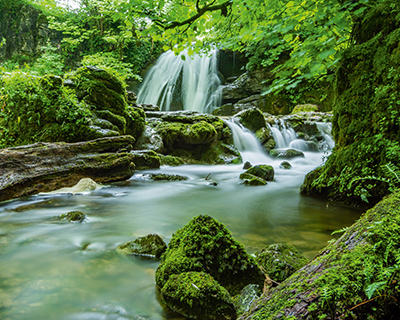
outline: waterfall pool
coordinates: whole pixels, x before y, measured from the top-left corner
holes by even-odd
[[[158,302],[154,274],[159,262],[135,257],[129,257],[116,253],[115,249],[118,245],[150,233],[158,233],[168,242],[175,231],[185,225],[192,217],[202,214],[208,214],[226,225],[236,239],[242,242],[249,252],[254,252],[270,244],[283,241],[293,245],[311,259],[332,237],[332,231],[352,224],[359,215],[357,211],[298,195],[305,174],[321,162],[322,153],[305,152],[305,157],[291,161],[293,167],[289,171],[279,168],[280,161],[269,159],[276,172],[275,180],[262,187],[252,187],[241,185],[238,176],[243,170],[241,165],[224,165],[220,166],[188,165],[138,172],[128,181],[108,185],[86,194],[71,194],[65,193],[45,194],[0,203],[0,319],[7,319],[121,319],[182,319],[176,315],[168,313]],[[186,181],[170,182],[148,181],[145,174],[150,172],[159,172],[184,175],[188,177]],[[83,211],[88,217],[87,222],[80,224],[56,221],[54,217],[73,210]]]

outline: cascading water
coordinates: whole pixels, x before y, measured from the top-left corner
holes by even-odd
[[[186,50],[177,56],[173,51],[168,51],[162,54],[146,76],[144,81],[138,94],[138,103],[143,104],[151,104],[158,105],[163,111],[184,110],[189,110],[203,112],[210,112],[220,105],[221,101],[222,92],[220,87],[221,83],[218,76],[217,61],[217,50],[213,50],[208,56],[204,55],[202,56],[195,54],[190,56]]]
[[[291,142],[297,139],[297,136],[293,128],[287,126],[283,119],[279,119],[279,121],[277,120],[275,124],[272,126],[268,125],[274,137],[274,139],[276,143],[276,148],[279,149],[284,148],[288,148]]]

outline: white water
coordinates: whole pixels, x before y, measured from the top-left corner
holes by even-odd
[[[220,105],[221,101],[222,93],[220,89],[220,80],[218,76],[217,61],[217,50],[213,50],[209,56],[201,56],[196,54],[189,56],[186,50],[177,56],[173,51],[168,51],[162,54],[146,76],[144,81],[138,94],[138,103],[143,104],[151,104],[158,105],[163,111],[180,110],[189,110],[203,112],[210,112]]]
[[[292,128],[285,123],[283,119],[279,119],[273,126],[269,126],[273,134],[277,149],[287,148],[289,147],[291,142],[297,139],[297,137],[296,133],[293,128]]]

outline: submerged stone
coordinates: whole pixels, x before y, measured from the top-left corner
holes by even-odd
[[[72,211],[65,214],[63,214],[59,216],[61,220],[68,220],[69,222],[76,223],[82,223],[86,219],[86,215],[83,213],[79,211]]]
[[[160,258],[167,248],[167,246],[160,236],[156,234],[150,234],[144,237],[140,237],[134,240],[118,246],[117,251],[129,255],[149,256],[151,257]]]
[[[232,320],[236,319],[236,311],[229,292],[223,287],[210,275],[204,272],[185,272],[183,273],[171,275],[166,283],[161,290],[162,296],[168,306],[174,311],[190,319],[209,320]]]
[[[247,284],[257,284],[262,286],[265,278],[255,261],[245,250],[242,244],[235,240],[225,226],[209,216],[205,215],[201,215],[192,219],[188,224],[181,229],[177,230],[172,237],[166,252],[163,256],[162,261],[156,272],[156,283],[162,289],[172,275],[191,271],[204,272],[209,274],[222,286],[227,289],[230,294],[238,294]]]
[[[150,179],[157,181],[181,181],[189,179],[187,178],[189,177],[178,175],[168,174],[162,173],[159,173],[155,174],[150,174],[148,175]]]
[[[302,254],[298,252],[296,248],[285,243],[279,243],[268,246],[266,249],[256,253],[256,260],[268,275],[271,279],[277,282],[282,282],[296,271],[305,265],[308,261]]]
[[[279,167],[287,170],[291,168],[293,166],[287,161],[283,161],[280,165]]]

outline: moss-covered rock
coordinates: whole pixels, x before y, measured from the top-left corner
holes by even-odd
[[[270,165],[255,165],[250,168],[244,173],[249,174],[262,178],[260,179],[262,179],[266,181],[272,181],[274,178],[274,168]]]
[[[161,264],[156,271],[156,283],[162,289],[172,275],[191,271],[204,272],[209,274],[222,286],[227,289],[229,293],[234,295],[240,292],[242,288],[249,284],[257,284],[262,286],[265,278],[255,261],[245,250],[242,244],[238,243],[232,236],[225,226],[209,216],[206,215],[193,218],[186,226],[174,233],[166,253],[163,255]]]
[[[261,251],[256,253],[256,260],[266,274],[273,280],[277,282],[281,282],[283,281],[306,264],[308,261],[302,254],[298,252],[296,248],[285,243],[279,243],[277,244],[273,244],[269,246]]]
[[[174,156],[166,155],[162,155],[161,153],[160,158],[161,165],[176,166],[182,165],[185,163],[181,158]]]
[[[265,150],[270,151],[270,150],[275,148],[276,146],[276,142],[274,139],[272,131],[267,127],[263,127],[261,128],[255,132],[256,137]]]
[[[399,142],[400,126],[399,122],[400,116],[400,81],[400,24],[397,17],[400,12],[399,7],[393,7],[392,1],[380,1],[378,6],[375,1],[358,22],[352,36],[358,41],[353,46],[343,52],[340,66],[336,72],[334,114],[332,125],[332,130],[336,145],[335,149],[322,168],[318,169],[307,176],[302,187],[302,193],[310,195],[324,195],[332,199],[355,205],[362,205],[367,200],[371,206],[400,184],[395,174],[400,162],[400,149]]]
[[[224,288],[208,274],[204,272],[187,272],[175,275],[172,275],[161,290],[162,297],[170,308],[174,311],[190,319],[209,320],[232,320],[236,319],[236,312],[230,295],[226,289]]]
[[[239,294],[233,297],[234,304],[238,315],[239,316],[248,311],[253,303],[260,297],[262,292],[261,288],[257,285],[256,285],[251,284],[242,289],[242,290]]]
[[[247,109],[240,112],[234,116],[242,125],[251,131],[255,133],[256,132],[262,128],[266,127],[266,122],[263,114],[259,109],[255,108],[249,108],[251,109]]]
[[[163,114],[154,121],[150,122],[155,134],[161,137],[163,146],[162,154],[180,157],[186,163],[205,163],[212,164],[229,162],[238,156],[237,151],[225,146],[232,142],[232,135],[229,128],[226,123],[217,117],[210,115],[201,114],[197,112],[170,112],[172,113]]]
[[[243,173],[238,177],[242,180],[243,180],[242,184],[246,185],[255,186],[262,186],[267,185],[267,184],[266,180],[252,174],[247,173]]]
[[[160,236],[156,234],[150,234],[144,237],[140,237],[132,241],[122,244],[117,247],[117,251],[129,255],[134,255],[150,257],[160,258],[162,254],[167,250],[167,246]]]
[[[304,153],[301,151],[293,149],[282,150],[278,149],[272,149],[274,150],[270,150],[270,156],[274,158],[283,159],[292,159],[298,157],[304,157]]]
[[[142,170],[159,168],[161,163],[159,155],[154,151],[152,150],[137,151],[135,150],[130,152],[133,157],[133,161],[137,170]]]
[[[60,215],[60,219],[63,220],[68,220],[69,222],[76,223],[80,223],[84,222],[86,218],[87,218],[85,214],[79,211],[72,211],[65,214]]]
[[[291,168],[293,166],[287,161],[283,161],[280,165],[279,167],[287,170]]]
[[[291,113],[291,114],[295,114],[301,112],[316,112],[318,111],[318,107],[317,105],[307,104],[303,104],[299,105],[296,105],[293,109]]]

